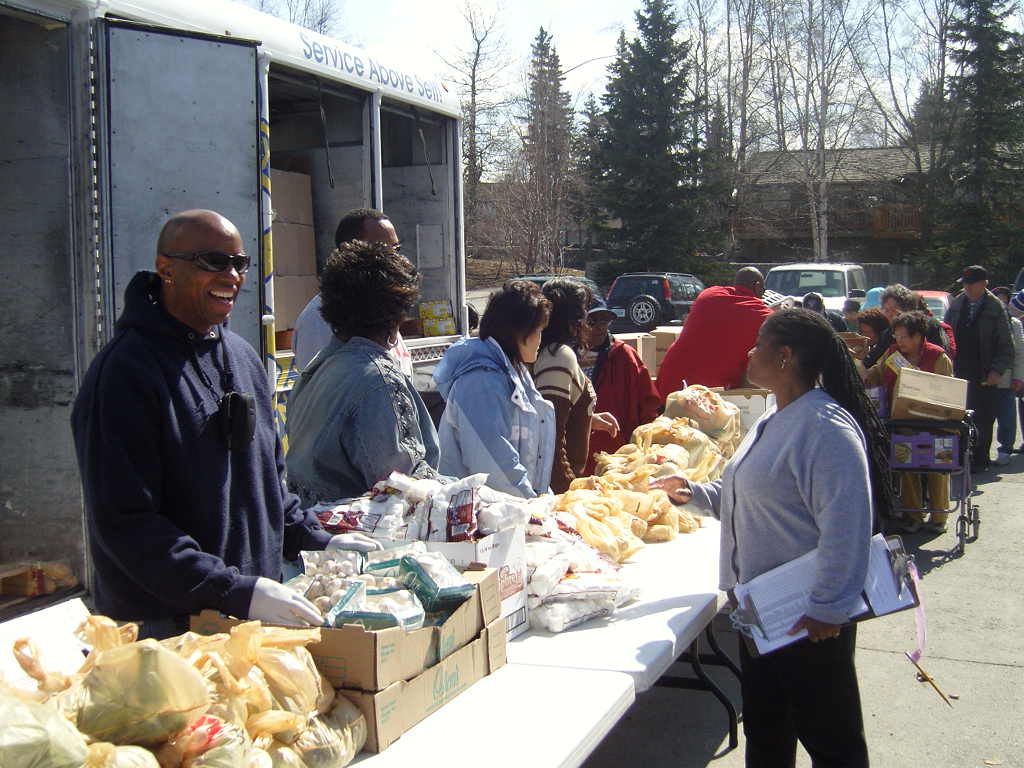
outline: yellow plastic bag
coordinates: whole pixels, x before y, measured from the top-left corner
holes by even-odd
[[[93,666],[82,681],[81,696],[77,704],[76,722],[79,730],[97,740],[145,746],[160,744],[204,713],[211,702],[204,679],[188,662],[160,645],[157,641],[149,639],[113,648],[97,655]]]
[[[30,701],[0,692],[0,765],[4,768],[81,768],[86,756],[86,743],[82,735],[60,713],[55,707]]]
[[[161,768],[155,756],[148,750],[142,747],[134,746],[117,746],[104,742],[89,745],[85,762],[82,768]]]

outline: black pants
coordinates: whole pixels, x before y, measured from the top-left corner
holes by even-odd
[[[978,381],[970,380],[968,384],[967,407],[975,412],[974,417],[978,440],[973,452],[972,465],[977,468],[987,468],[990,463],[990,453],[995,419],[997,414],[999,393],[995,387],[982,386]]]
[[[868,758],[854,658],[856,626],[843,627],[838,638],[812,643],[807,639],[762,657],[752,657],[741,640],[740,645],[744,726],[747,768],[792,768],[795,763],[797,740],[801,743],[811,757],[814,768],[868,768]]]

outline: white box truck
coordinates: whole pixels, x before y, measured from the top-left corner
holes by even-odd
[[[0,349],[0,562],[62,558],[84,573],[82,501],[69,424],[70,406],[90,360],[109,338],[128,283],[137,270],[153,267],[156,234],[169,214],[186,208],[212,208],[235,222],[254,263],[229,323],[260,352],[278,395],[280,415],[296,374],[290,352],[276,348],[301,304],[316,291],[315,262],[329,255],[338,218],[353,207],[378,207],[388,214],[422,276],[422,298],[432,309],[450,307],[456,334],[430,337],[407,336],[421,389],[428,387],[430,367],[466,327],[458,105],[453,95],[425,69],[405,63],[404,53],[374,55],[234,3],[211,0],[0,0],[0,302],[4,318]],[[278,175],[289,196],[275,203],[273,176]],[[275,278],[274,247],[281,241],[283,274]],[[275,292],[289,317],[275,315]]]

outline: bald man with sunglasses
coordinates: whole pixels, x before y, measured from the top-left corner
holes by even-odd
[[[354,533],[331,537],[283,486],[284,461],[276,430],[266,372],[257,353],[244,339],[224,327],[250,267],[236,226],[215,211],[193,210],[174,215],[163,227],[157,245],[156,272],[140,271],[130,282],[112,340],[94,358],[74,404],[72,426],[84,492],[92,576],[91,590],[96,610],[115,619],[141,622],[140,636],[164,638],[186,630],[189,615],[209,607],[237,617],[294,625],[321,624],[321,615],[309,601],[280,584],[284,558],[295,559],[300,550],[378,548],[378,543]]]

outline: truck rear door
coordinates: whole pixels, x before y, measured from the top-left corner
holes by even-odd
[[[109,158],[109,224],[114,317],[121,312],[125,287],[139,269],[153,269],[156,237],[164,221],[176,211],[200,208],[213,209],[230,219],[239,229],[246,252],[252,257],[252,265],[228,325],[260,351],[261,283],[259,248],[260,216],[259,173],[259,117],[257,93],[257,43],[106,20],[105,29]]]

